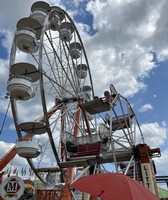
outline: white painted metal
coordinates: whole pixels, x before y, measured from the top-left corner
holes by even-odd
[[[30,85],[32,84],[30,80],[25,77],[15,77],[10,80],[9,81],[7,87],[7,89],[10,95],[14,98],[20,100],[28,100],[34,97],[35,93],[33,87]]]
[[[36,33],[32,30],[17,30],[15,36],[15,41],[19,49],[26,53],[33,53],[37,52],[38,48],[38,43],[36,37]]]
[[[35,158],[39,156],[42,152],[42,147],[39,143],[38,141],[31,140],[29,141],[18,141],[16,144],[16,151],[19,156],[25,158]]]

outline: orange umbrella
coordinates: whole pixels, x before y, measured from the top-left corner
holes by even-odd
[[[76,189],[81,191],[92,195],[95,197],[99,197],[106,200],[110,200],[114,199],[121,200],[158,200],[159,198],[138,182],[134,180],[123,174],[117,173],[100,173],[102,174],[98,174],[86,176],[79,179],[73,183],[71,184],[71,188]]]

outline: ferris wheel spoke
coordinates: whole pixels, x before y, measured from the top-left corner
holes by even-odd
[[[64,87],[57,82],[49,76],[46,74],[43,75],[48,79],[48,80],[54,88],[58,87],[60,91],[59,92],[60,95],[63,96],[61,95],[62,91],[63,91],[69,94],[73,97],[76,97],[75,94],[71,93],[66,87]],[[56,90],[58,93],[57,89]],[[46,84],[47,86],[47,83]]]
[[[66,43],[62,41],[62,43],[65,54],[67,62],[68,66],[67,64],[68,68],[68,72],[69,71],[72,78],[73,83],[74,87],[75,85],[77,90],[79,83],[79,81],[77,79],[75,67],[75,64],[73,60],[70,56],[71,55],[67,55],[67,53],[65,49],[65,45],[68,50],[69,48],[67,44],[68,43]],[[71,60],[72,64],[71,66],[70,63],[69,58]]]
[[[56,51],[54,46],[53,45],[53,44],[50,39],[48,35],[46,35],[53,49],[54,53],[54,54],[56,57],[62,70],[62,73],[65,74],[65,80],[63,81],[67,81],[68,79],[68,82],[73,89],[73,90],[76,94],[76,89],[74,88],[74,84],[71,82],[74,81],[69,78],[73,76],[68,77],[70,76],[69,75],[67,71],[66,71],[68,68],[68,64],[66,59],[66,70],[64,67],[63,63],[61,59],[57,53],[57,51]],[[66,58],[66,51],[64,53]],[[66,85],[63,86],[66,87]]]

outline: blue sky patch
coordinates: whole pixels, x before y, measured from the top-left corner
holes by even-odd
[[[66,8],[67,13],[69,9],[70,10],[73,10],[71,11],[77,10],[76,15],[74,15],[74,21],[88,25],[90,28],[89,33],[90,35],[94,35],[97,31],[97,30],[93,28],[93,16],[86,10],[86,6],[88,1],[85,1],[81,3],[80,2],[76,8],[76,5],[72,2],[70,3],[69,1],[65,1],[65,2],[63,1],[65,6]]]
[[[0,58],[3,59],[7,58],[8,54],[7,49],[3,46],[2,42],[5,38],[5,37],[1,32],[0,35]]]

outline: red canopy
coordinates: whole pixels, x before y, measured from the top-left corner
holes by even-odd
[[[159,198],[138,182],[134,180],[123,174],[117,173],[100,173],[102,174],[98,174],[86,176],[79,179],[73,183],[71,184],[71,188],[76,189],[81,191],[92,195],[96,197],[101,197],[102,199],[109,200],[115,199],[120,200],[158,200]]]

